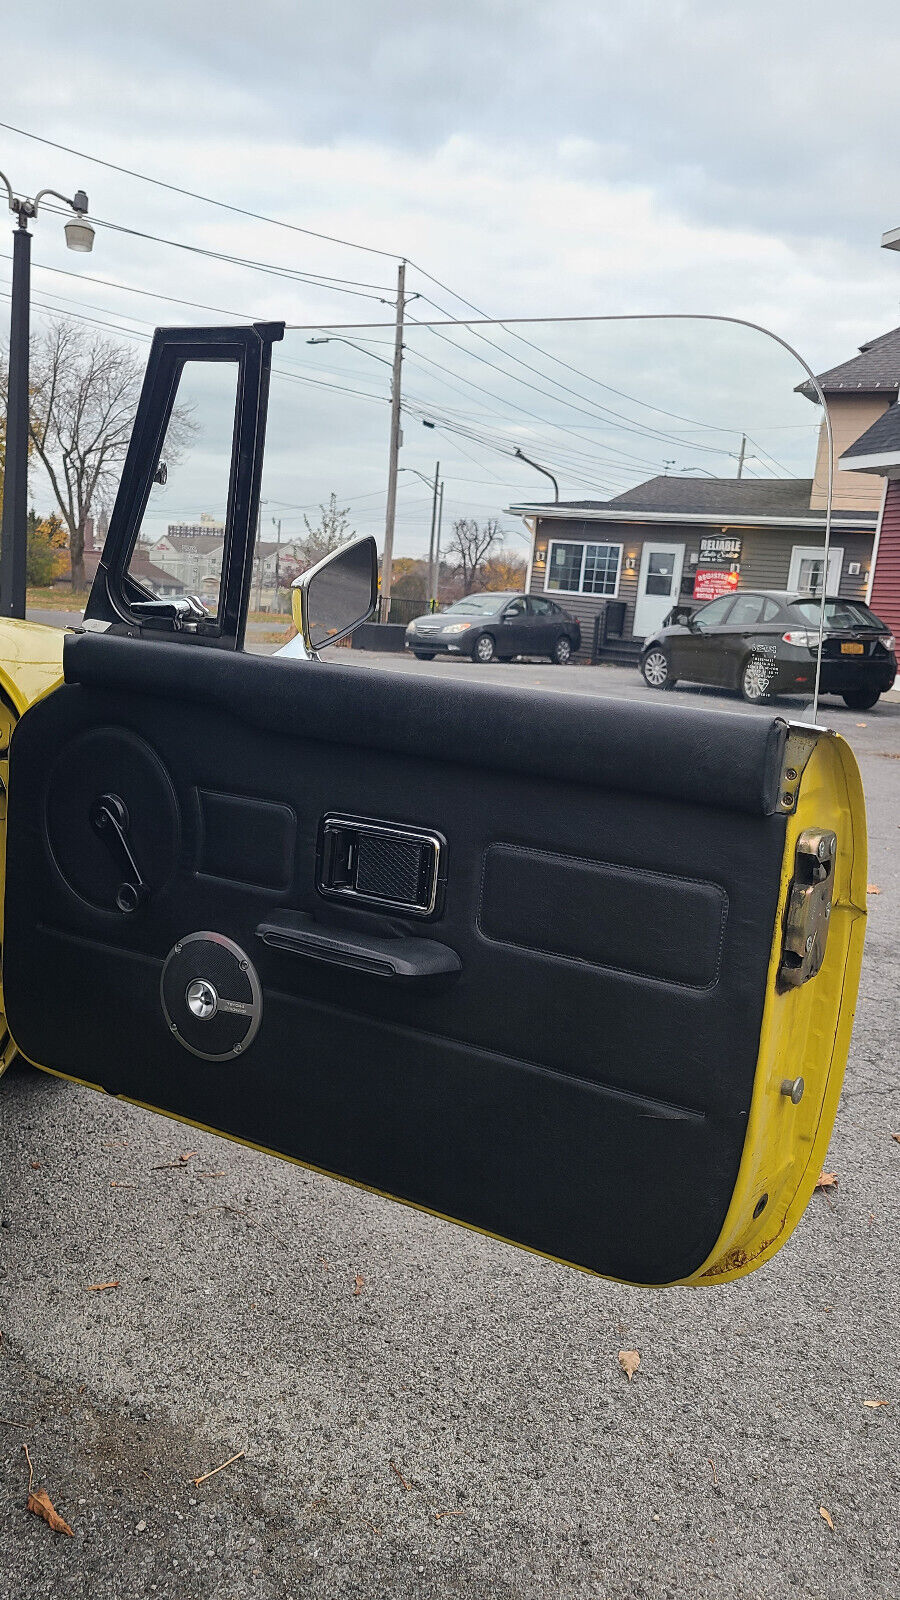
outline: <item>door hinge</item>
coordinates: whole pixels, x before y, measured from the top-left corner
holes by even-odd
[[[803,831],[797,840],[793,878],[789,890],[778,979],[779,988],[799,987],[818,972],[824,959],[832,907],[837,840],[834,831],[812,828]]]

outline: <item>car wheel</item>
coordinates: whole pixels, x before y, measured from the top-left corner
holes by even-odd
[[[435,652],[430,652],[414,651],[413,653],[416,659],[422,661],[432,661],[435,657]]]
[[[757,655],[753,655],[746,660],[741,674],[740,687],[743,698],[750,703],[760,703],[769,698],[771,669],[769,662]]]
[[[654,647],[641,659],[641,671],[645,681],[649,687],[659,690],[670,690],[675,687],[677,681],[671,674],[669,659],[665,651],[660,647]]]
[[[486,664],[492,661],[496,655],[495,641],[490,634],[485,633],[479,636],[473,646],[472,658],[482,664]]]
[[[880,699],[881,691],[863,690],[845,692],[842,697],[846,706],[851,709],[860,711],[872,709]]]
[[[551,655],[551,663],[563,665],[571,662],[573,652],[571,641],[566,635],[560,635],[555,642]]]

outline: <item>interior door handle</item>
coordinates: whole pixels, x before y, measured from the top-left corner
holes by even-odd
[[[264,944],[300,957],[324,962],[401,983],[456,975],[461,969],[460,959],[453,949],[430,939],[392,934],[378,935],[321,924],[309,913],[297,911],[276,912],[257,926],[256,933]]]

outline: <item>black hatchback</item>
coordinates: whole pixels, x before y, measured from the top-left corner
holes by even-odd
[[[420,660],[432,660],[437,653],[468,657],[482,664],[493,660],[508,661],[517,656],[545,656],[558,665],[568,663],[580,647],[581,635],[579,622],[554,602],[541,596],[510,592],[483,592],[463,597],[441,613],[427,614],[412,620],[406,630],[405,645]]]
[[[672,689],[678,680],[739,690],[747,701],[759,702],[776,693],[813,693],[821,598],[807,593],[738,591],[715,599],[685,619],[663,627],[644,642],[640,663],[645,682],[654,689]],[[841,696],[852,710],[869,710],[894,683],[897,672],[895,641],[886,625],[860,600],[826,597],[820,691]]]

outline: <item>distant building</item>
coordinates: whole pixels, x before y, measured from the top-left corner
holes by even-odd
[[[608,659],[633,659],[641,643],[676,603],[692,607],[731,588],[822,590],[828,450],[823,418],[813,479],[724,479],[658,476],[609,500],[513,506],[533,532],[529,591],[550,594],[581,620],[584,652]],[[830,593],[865,599],[900,634],[900,327],[865,343],[854,357],[817,378],[826,396],[835,442],[832,531],[826,587]],[[817,389],[807,380],[797,390],[818,405]]]
[[[225,535],[224,526],[216,523],[210,518],[203,518],[199,524],[174,524],[169,526],[167,534],[149,547],[149,560],[179,581],[184,591],[208,595],[217,592],[221,576]]]
[[[528,592],[548,595],[580,619],[584,654],[611,660],[636,660],[641,641],[658,627],[675,604],[694,607],[732,589],[810,589],[820,588],[824,558],[825,512],[810,505],[814,479],[690,478],[659,475],[609,500],[512,506],[533,530]],[[860,598],[865,595],[877,518],[875,506],[858,511],[842,510],[833,514],[828,590]]]

